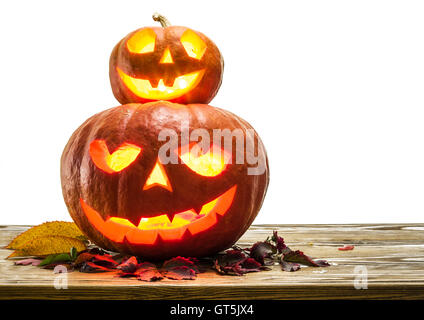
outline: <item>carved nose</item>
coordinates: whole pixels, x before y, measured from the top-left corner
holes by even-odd
[[[160,63],[173,63],[173,61],[171,53],[169,47],[167,47],[164,52],[163,56],[161,58]]]
[[[159,161],[159,159],[158,159],[145,184],[142,190],[146,190],[156,186],[164,188],[171,192],[172,192],[172,188],[168,178],[164,169],[162,165]]]

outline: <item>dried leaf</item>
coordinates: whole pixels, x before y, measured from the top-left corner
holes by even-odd
[[[74,262],[74,266],[76,267],[80,267],[84,262],[91,261],[95,256],[95,255],[88,252],[81,252],[77,257]]]
[[[354,249],[354,246],[352,245],[346,245],[343,247],[338,248],[339,251],[349,251]]]
[[[25,259],[17,261],[13,264],[17,265],[21,265],[25,266],[27,265],[38,266],[41,262],[43,260],[39,259],[27,258],[29,259]]]
[[[139,264],[137,258],[134,256],[131,257],[122,263],[117,266],[116,268],[122,271],[122,273],[128,274],[132,274],[136,272]]]
[[[196,278],[196,274],[200,272],[198,267],[194,262],[198,263],[197,259],[193,258],[187,258],[179,256],[166,261],[165,261],[162,267],[162,272],[164,276],[170,279],[177,280],[192,280]]]
[[[176,266],[164,272],[163,273],[164,276],[170,279],[177,280],[192,280],[196,279],[196,272],[192,269],[186,266]]]
[[[151,282],[156,281],[162,280],[163,278],[162,274],[156,269],[154,270],[140,270],[137,274],[137,279],[141,281]]]
[[[241,261],[245,260],[246,256],[241,250],[227,250],[224,255],[220,255],[217,260],[220,266],[224,267],[233,266],[237,263],[241,262]]]
[[[79,271],[85,273],[92,273],[105,272],[109,272],[114,270],[96,264],[88,261],[87,261],[83,263],[80,268]]]
[[[135,277],[141,281],[145,281],[149,282],[156,281],[163,279],[162,275],[157,269],[156,265],[152,263],[148,262],[138,263],[137,258],[133,256],[128,259],[116,267],[121,272],[117,275],[120,277]]]
[[[236,264],[235,269],[239,274],[243,274],[251,272],[258,272],[262,270],[262,265],[254,259],[252,258],[246,258],[245,260],[240,263]]]
[[[18,257],[33,256],[37,256],[41,257],[46,256],[53,254],[68,253],[72,247],[75,247],[78,252],[87,249],[83,241],[73,238],[61,236],[46,236],[31,240],[27,242],[14,252],[6,258]]]
[[[246,256],[241,250],[227,250],[225,254],[218,257],[215,262],[214,267],[220,274],[236,275],[240,276],[246,273],[251,272],[255,272],[259,271],[263,269],[262,265],[254,259]]]
[[[101,266],[110,269],[115,269],[118,264],[113,258],[112,256],[108,254],[103,254],[105,255],[94,255],[94,256],[91,260],[91,262],[99,266]]]
[[[290,272],[292,272],[300,270],[300,265],[296,263],[289,262],[282,260],[280,260],[280,263],[283,271]]]
[[[71,222],[57,221],[47,222],[33,227],[27,230],[16,237],[7,245],[6,249],[18,249],[22,247],[25,243],[32,240],[36,238],[50,236],[62,236],[82,240],[86,239],[85,235],[79,230],[75,223]]]
[[[180,266],[186,266],[194,270],[196,274],[197,273],[200,273],[198,266],[194,263],[198,261],[197,260],[193,258],[187,258],[179,256],[166,261],[165,261],[162,267],[162,268],[166,270],[170,270],[175,267]]]
[[[282,237],[278,236],[278,233],[275,229],[273,232],[273,236],[271,237],[271,241],[274,242],[275,246],[277,249],[278,253],[282,254],[280,253],[286,252],[289,250],[290,250],[285,244],[284,240]]]
[[[316,260],[314,261],[318,267],[326,267],[331,265],[325,260]]]
[[[154,281],[158,281],[162,279],[163,279],[163,275],[159,272],[154,264],[147,262],[145,262],[138,265],[138,268],[135,274],[138,280],[143,281],[151,282]]]
[[[272,258],[272,256],[277,253],[277,248],[270,243],[268,242],[258,242],[254,244],[250,250],[250,257],[254,259],[262,265],[268,264],[272,264],[274,262],[270,261],[266,261],[268,262],[267,264],[265,260],[273,259]]]
[[[283,255],[281,260],[287,262],[291,262],[309,266],[316,267],[322,267],[329,266],[328,262],[324,260],[319,260],[315,261],[310,258],[309,256],[305,255],[302,251],[298,250],[294,251],[292,251],[284,255]]]

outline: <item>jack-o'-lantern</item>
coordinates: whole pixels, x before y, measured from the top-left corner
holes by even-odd
[[[142,104],[129,104],[113,108],[99,113],[90,118],[75,131],[65,148],[61,161],[61,178],[63,195],[70,214],[80,229],[96,244],[106,249],[132,254],[151,259],[162,259],[174,256],[203,256],[215,253],[233,245],[248,228],[256,216],[264,199],[269,179],[268,163],[265,149],[257,134],[248,123],[230,112],[202,104],[183,105],[164,101]],[[210,148],[196,149],[200,142],[190,140],[184,145],[185,125],[192,133],[196,129],[201,129],[211,135]],[[227,147],[211,138],[216,129],[242,133],[242,140],[254,146],[254,150],[248,150],[232,135]],[[256,166],[246,161],[235,161],[241,151],[242,157],[254,153],[264,170],[256,174],[248,174],[249,168]],[[180,143],[161,154],[164,147],[170,145],[170,139],[159,139],[164,132],[172,132]],[[176,162],[165,162],[163,156],[175,155]]]
[[[162,16],[157,14],[152,17],[161,23],[163,27],[145,27],[132,32],[122,39],[114,48],[111,55],[109,72],[112,89],[115,96],[120,103],[143,103],[151,101],[163,100],[181,103],[209,103],[216,94],[221,84],[224,63],[222,57],[216,45],[207,37],[201,33],[182,26],[170,26],[168,21]]]

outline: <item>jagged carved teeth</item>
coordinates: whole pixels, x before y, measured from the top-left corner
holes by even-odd
[[[204,205],[198,213],[193,209],[171,215],[171,220],[166,213],[155,217],[143,218],[139,219],[134,223],[125,218],[115,217],[110,217],[105,220],[96,210],[91,207],[80,197],[81,206],[89,222],[107,238],[117,242],[121,243],[126,239],[129,243],[138,244],[154,244],[159,237],[164,241],[181,239],[186,232],[192,235],[197,234],[211,227],[217,223],[221,216],[225,215],[228,210],[231,206],[236,193],[237,186],[236,184],[218,197]]]
[[[200,215],[200,214],[205,206],[207,206],[207,204],[205,205],[200,205],[196,207],[194,207],[190,210],[193,211],[198,215]]]
[[[168,218],[170,223],[172,224],[173,221],[176,214],[177,213],[167,213],[166,215]]]
[[[110,217],[106,220],[115,222],[140,229],[151,228],[155,226],[163,226],[182,225],[187,224],[195,220],[208,214],[215,206],[218,200],[218,198],[203,205],[197,206],[189,210],[177,213],[168,213],[160,215],[153,217],[147,217],[135,220],[136,219],[128,219],[117,217]]]
[[[165,100],[179,97],[194,88],[202,79],[205,72],[205,69],[204,69],[181,75],[175,78],[172,84],[168,83],[168,85],[165,84],[164,79],[155,80],[143,79],[132,77],[119,68],[117,67],[116,69],[122,81],[130,91],[139,97],[148,99],[159,100]]]

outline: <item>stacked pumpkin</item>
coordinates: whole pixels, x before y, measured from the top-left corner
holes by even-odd
[[[263,202],[269,179],[266,151],[257,134],[247,122],[230,112],[207,105],[216,94],[221,84],[224,64],[220,51],[210,39],[201,33],[185,27],[173,26],[160,14],[152,17],[161,23],[162,27],[148,27],[135,30],[122,39],[113,49],[110,60],[110,79],[114,95],[122,105],[101,112],[86,120],[72,135],[64,150],[61,161],[61,178],[64,200],[72,217],[80,229],[96,244],[106,249],[136,255],[150,259],[163,259],[175,256],[203,256],[212,254],[229,247],[238,240],[254,220]],[[244,152],[232,137],[226,149],[217,141],[199,149],[200,142],[185,139],[185,130],[202,129],[211,134],[216,129],[243,133],[245,145],[254,143],[256,158],[266,166],[260,174],[248,174],[251,164],[236,162],[236,152]],[[160,151],[176,137],[180,144],[165,154]],[[179,161],[163,161],[173,157]]]

